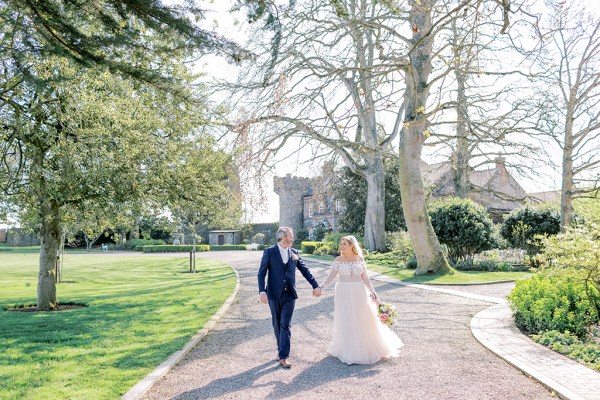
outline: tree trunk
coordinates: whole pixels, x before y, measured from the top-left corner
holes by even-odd
[[[406,68],[406,89],[405,96],[406,112],[405,123],[400,139],[399,154],[401,195],[404,214],[409,234],[414,247],[418,266],[415,274],[417,275],[439,271],[449,271],[450,268],[431,224],[425,203],[424,187],[421,172],[421,157],[424,140],[428,136],[426,132],[427,120],[424,114],[429,92],[428,79],[432,69],[431,59],[432,39],[428,38],[421,40],[423,33],[429,32],[431,27],[431,1],[422,1],[418,4],[413,2],[410,14],[411,24],[413,28],[412,42],[415,47],[411,55],[410,63]]]
[[[139,234],[141,217],[136,215],[134,224],[130,232],[130,239],[139,239],[140,235]]]
[[[57,301],[55,280],[56,268],[56,261],[61,238],[59,208],[58,204],[53,200],[44,200],[40,207],[42,223],[41,230],[41,241],[38,278],[37,297],[37,309],[43,311],[56,310],[58,305]]]
[[[422,146],[418,137],[422,130],[417,125],[413,128],[407,128],[400,147],[400,184],[402,203],[405,220],[417,259],[417,265],[416,275],[450,270],[436,235],[431,224],[425,203],[425,195],[420,166]]]
[[[455,56],[457,64],[454,69],[457,82],[457,107],[456,105],[457,121],[456,128],[457,142],[455,168],[454,174],[455,192],[456,196],[462,198],[467,198],[469,190],[469,161],[470,157],[469,144],[466,124],[467,118],[467,102],[465,86],[466,78],[461,68],[460,59],[460,47],[456,45]]]
[[[564,229],[572,225],[573,217],[573,206],[572,202],[574,185],[573,168],[573,128],[572,107],[567,107],[567,118],[565,128],[563,154],[562,179],[561,192],[561,212],[560,216],[561,232],[564,232]]]
[[[365,226],[364,230],[365,236],[365,248],[371,251],[385,251],[385,173],[383,165],[383,161],[381,157],[376,157],[367,161],[367,168],[364,175],[367,182],[367,198],[365,218]]]

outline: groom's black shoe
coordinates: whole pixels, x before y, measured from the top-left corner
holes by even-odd
[[[286,369],[290,369],[292,366],[293,365],[286,360],[288,359],[281,359],[280,358],[279,363],[282,367]]]

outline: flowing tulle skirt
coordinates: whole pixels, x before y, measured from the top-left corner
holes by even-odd
[[[403,346],[401,339],[387,326],[380,322],[378,318],[376,306],[370,298],[365,285],[361,282],[348,283],[344,282],[338,282],[335,288],[334,313],[332,341],[327,349],[328,353],[348,364],[374,364],[382,358],[397,357],[399,349]]]

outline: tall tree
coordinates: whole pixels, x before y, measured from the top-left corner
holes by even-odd
[[[241,199],[237,175],[234,170],[233,160],[232,156],[216,149],[214,141],[205,139],[191,143],[173,166],[170,173],[173,174],[172,185],[164,190],[167,195],[166,201],[173,215],[192,236],[193,245],[196,246],[196,235],[200,227],[225,227],[230,228],[241,227]]]
[[[481,19],[481,10],[477,7],[467,7],[463,13],[452,15],[450,24],[439,36],[440,41],[450,44],[451,51],[446,55],[441,55],[451,72],[444,80],[449,83],[440,86],[438,96],[446,99],[436,106],[443,111],[434,116],[430,125],[432,138],[428,143],[429,147],[440,145],[448,148],[452,161],[456,196],[466,198],[470,193],[488,190],[470,181],[469,177],[473,170],[495,162],[500,155],[516,170],[533,176],[542,163],[541,149],[531,138],[544,134],[541,122],[543,105],[542,96],[536,93],[531,75],[527,71],[526,54],[532,51],[514,43],[511,37],[499,36],[493,20]],[[511,198],[509,193],[496,193],[499,197]],[[527,96],[523,96],[527,92],[532,92]]]
[[[10,0],[0,3],[0,21],[3,43],[0,52],[3,59],[8,53],[15,61],[15,67],[21,70],[22,77],[39,78],[36,74],[29,74],[30,58],[56,56],[68,58],[86,66],[102,66],[113,72],[117,72],[180,94],[185,94],[181,87],[182,81],[163,65],[151,62],[158,57],[164,57],[175,52],[187,51],[216,52],[227,55],[234,61],[244,56],[244,52],[232,42],[202,28],[197,23],[205,17],[203,11],[192,2],[184,1],[163,2],[158,0],[99,0],[83,1],[61,0]]]
[[[336,172],[334,187],[335,198],[342,201],[347,211],[342,216],[339,223],[340,231],[345,232],[357,233],[361,236],[363,235],[364,223],[367,201],[367,184],[363,177],[352,172],[350,168],[344,167]],[[399,174],[397,158],[385,160],[385,216],[383,219],[385,223],[385,232],[405,231],[406,227],[403,216],[402,206],[399,182]]]
[[[569,3],[549,1],[548,5],[552,10],[551,18],[548,22],[548,29],[543,36],[546,41],[546,56],[540,66],[545,82],[550,87],[547,105],[549,114],[548,127],[562,152],[561,219],[562,230],[573,223],[573,198],[594,195],[600,191],[600,19]]]
[[[273,29],[273,36],[265,35],[265,29],[259,28],[250,42],[254,51],[261,56],[232,88],[238,93],[243,92],[246,112],[235,128],[245,137],[250,133],[264,160],[277,152],[291,137],[296,136],[322,149],[329,155],[337,154],[355,174],[361,175],[367,184],[367,205],[364,220],[365,247],[370,250],[383,250],[385,246],[385,230],[383,217],[385,210],[384,157],[392,153],[391,143],[398,135],[390,132],[380,120],[382,113],[401,109],[401,95],[390,77],[381,72],[389,67],[380,55],[392,50],[397,39],[393,30],[383,28],[379,21],[390,17],[387,7],[377,2],[354,0],[327,2],[307,0],[281,10],[277,17],[269,15],[266,28]],[[252,13],[266,10],[258,6]]]
[[[36,214],[41,238],[40,265],[38,280],[38,308],[43,311],[57,307],[56,287],[54,283],[54,266],[61,236],[61,226],[66,208],[92,206],[99,215],[114,204],[150,202],[161,197],[167,182],[172,186],[181,181],[170,174],[171,166],[189,145],[195,128],[203,123],[197,108],[166,92],[140,86],[118,77],[103,69],[82,69],[63,58],[50,57],[44,61],[37,61],[32,69],[45,84],[37,85],[25,81],[4,94],[9,101],[0,110],[4,124],[0,133],[3,158],[0,185],[12,208]],[[52,81],[53,75],[61,78]]]

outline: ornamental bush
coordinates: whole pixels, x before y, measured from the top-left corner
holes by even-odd
[[[192,252],[194,245],[147,245],[142,247],[144,253],[169,252]],[[204,251],[210,251],[210,245],[196,245],[195,247],[197,252]]]
[[[533,238],[537,235],[545,235],[545,236],[558,234],[560,230],[560,217],[559,212],[556,206],[546,205],[545,206],[534,208],[527,206],[515,210],[505,217],[504,221],[500,230],[501,236],[508,241],[512,247],[520,248],[526,250],[528,255],[532,256],[536,254],[540,249],[539,243]]]
[[[395,268],[399,268],[403,266],[407,260],[405,260],[395,253],[391,252],[383,253],[374,252],[370,252],[364,257],[368,264],[372,264],[391,267]]]
[[[301,243],[301,251],[306,254],[313,254],[316,249],[324,244],[323,242],[311,241],[305,241]]]
[[[210,248],[211,251],[218,251],[237,250],[246,250],[246,245],[241,244],[239,245],[211,245]]]
[[[401,261],[406,262],[415,256],[414,252],[414,248],[408,232],[404,231],[397,232],[386,232],[386,248],[397,256]]]
[[[432,204],[430,211],[431,222],[440,242],[447,246],[449,259],[453,264],[460,260],[467,261],[472,261],[474,254],[493,248],[497,245],[497,241],[492,220],[487,213],[484,207],[469,199],[453,198],[448,198]]]
[[[561,269],[546,273],[538,273],[529,278],[517,281],[515,287],[507,298],[514,313],[516,326],[530,333],[536,334],[551,330],[556,330],[560,332],[571,332],[581,338],[586,336],[588,326],[598,321],[599,317],[598,311],[595,305],[600,299],[600,295],[595,288],[586,288],[583,277],[582,271],[567,269]]]
[[[329,245],[325,244],[314,250],[313,254],[316,255],[330,255],[331,251],[332,253],[332,249]]]
[[[260,244],[264,244],[264,242],[266,238],[265,234],[261,233],[263,232],[257,232],[252,238],[252,242],[255,243]]]
[[[570,229],[563,233],[542,239],[541,242],[544,250],[540,258],[546,261],[542,270],[547,273],[551,273],[559,269],[569,269],[579,271],[582,273],[586,287],[590,288],[594,288],[596,293],[600,292],[600,230],[596,227],[582,227],[584,228]],[[596,300],[595,303],[598,313],[600,314],[600,301]],[[589,298],[596,299],[591,292]]]

